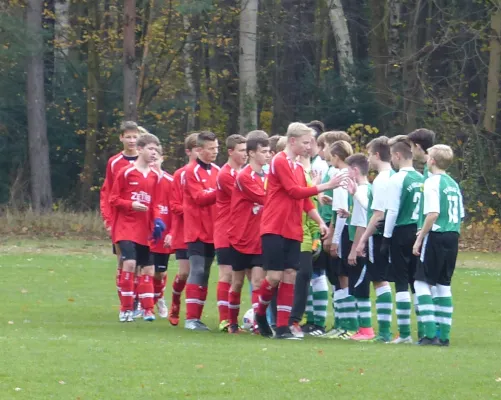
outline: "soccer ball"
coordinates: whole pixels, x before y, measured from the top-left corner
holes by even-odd
[[[253,328],[254,324],[254,312],[252,308],[251,308],[244,314],[243,319],[243,329],[247,330],[251,330]]]

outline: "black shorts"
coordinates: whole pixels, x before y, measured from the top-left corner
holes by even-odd
[[[178,249],[180,250],[175,250],[176,261],[177,260],[188,260],[188,251],[184,249]]]
[[[250,269],[254,267],[262,267],[263,263],[263,258],[261,254],[248,254],[242,253],[230,246],[231,264],[233,271],[243,271],[247,269]]]
[[[232,265],[232,252],[231,252],[229,247],[227,248],[220,248],[215,250],[217,258],[218,265]]]
[[[284,236],[273,234],[266,234],[261,237],[263,256],[263,268],[267,271],[283,271],[287,269],[299,270],[301,247],[301,242],[283,237]]]
[[[159,253],[152,252],[153,257],[155,269],[155,272],[160,273],[166,272],[168,268],[169,256],[169,254]]]
[[[150,251],[148,246],[141,245],[131,241],[121,241],[117,242],[121,254],[121,258],[123,261],[130,260],[136,260],[136,265],[140,267],[153,266],[154,262],[152,254]]]
[[[397,292],[400,291],[408,290],[408,285],[413,283],[416,270],[417,258],[412,252],[414,243],[415,243],[417,230],[417,225],[413,224],[411,225],[399,226],[394,228],[390,246],[390,259],[392,272]]]
[[[358,298],[370,298],[370,278],[369,280],[366,258],[357,257],[357,263],[355,266],[347,265],[348,276],[349,280],[349,293],[354,296]]]
[[[433,286],[437,284],[446,286],[450,286],[452,277],[455,269],[458,251],[459,234],[455,232],[430,232],[424,240],[415,276],[415,280],[423,281]]]
[[[195,241],[197,242],[193,242],[187,243],[188,248],[187,253],[189,258],[190,257],[196,255],[201,256],[207,258],[214,258],[215,254],[214,244],[212,243],[207,243],[200,241]]]
[[[116,246],[113,242],[112,245],[112,252],[115,256],[117,254],[116,250]]]
[[[340,260],[337,265],[338,267],[337,272],[338,276],[350,276],[350,267],[347,260],[352,246],[352,242],[349,237],[349,232],[348,225],[346,225],[343,230],[338,248],[338,254]]]
[[[367,257],[367,270],[370,281],[375,282],[381,282],[389,280],[389,259],[382,256],[380,250],[383,237],[382,235],[374,235],[369,238],[366,251]]]

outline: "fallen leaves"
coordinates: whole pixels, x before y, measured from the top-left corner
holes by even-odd
[[[17,387],[13,390],[17,391],[21,391],[22,389],[18,387]]]
[[[196,367],[194,368],[199,369],[203,369],[204,367],[204,365],[200,364],[194,366]]]
[[[302,383],[306,383],[310,382],[310,379],[306,378],[303,378],[299,379],[299,382]]]
[[[22,290],[21,288],[21,293],[24,294],[28,293],[28,290],[23,288]]]
[[[497,382],[501,382],[501,377],[499,377],[494,380]]]
[[[14,323],[14,321],[8,321],[9,326],[10,325],[13,325]]]
[[[76,300],[73,298],[68,298],[68,302],[73,302]]]
[[[62,385],[66,384],[66,382],[62,380],[58,381],[58,383]]]

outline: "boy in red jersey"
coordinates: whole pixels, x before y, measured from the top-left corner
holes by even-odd
[[[232,334],[240,332],[238,321],[242,288],[247,271],[251,269],[252,299],[253,310],[257,308],[259,297],[259,289],[266,273],[262,268],[262,257],[260,232],[261,216],[266,195],[265,190],[265,175],[263,168],[270,160],[269,142],[268,135],[263,131],[252,131],[247,136],[247,151],[250,163],[237,175],[235,188],[232,195],[230,213],[229,213],[231,224],[227,234],[230,245],[233,272],[232,276],[231,287],[228,298],[229,302],[229,319],[230,325],[227,331]]]
[[[203,131],[198,134],[197,145],[199,150],[197,160],[186,167],[183,203],[184,213],[184,237],[187,244],[190,269],[186,287],[186,313],[185,328],[191,330],[209,330],[207,326],[200,320],[207,295],[207,289],[210,271],[214,256],[214,229],[213,224],[216,214],[216,184],[219,167],[213,163],[218,155],[218,142],[215,133]]]
[[[170,208],[170,201],[173,183],[173,177],[162,169],[163,157],[160,149],[158,158],[151,166],[159,175],[155,199],[155,204],[158,213],[166,228],[160,239],[151,239],[149,247],[153,257],[155,272],[153,281],[154,293],[154,301],[158,310],[158,315],[162,318],[167,318],[168,314],[167,306],[164,297],[164,292],[167,281],[167,272],[169,256],[173,251],[170,247],[164,247],[165,237],[171,226],[172,218]]]
[[[346,179],[346,174],[337,175],[325,183],[315,186],[307,187],[304,171],[300,163],[296,161],[298,156],[307,156],[312,140],[312,130],[302,123],[291,123],[287,131],[287,145],[285,151],[278,153],[271,162],[270,171],[267,182],[267,194],[262,217],[261,234],[262,238],[263,264],[267,274],[260,287],[259,304],[255,316],[261,335],[268,337],[273,335],[266,318],[266,309],[274,294],[277,289],[277,325],[275,337],[279,339],[297,339],[291,332],[288,324],[293,301],[295,276],[300,257],[300,245],[303,237],[302,216],[304,210],[319,226],[323,237],[329,229],[319,215],[310,197],[326,190],[335,188],[343,184]]]
[[[232,272],[230,246],[227,233],[232,223],[230,216],[230,208],[232,195],[235,184],[236,176],[246,162],[247,158],[246,149],[246,141],[245,137],[235,134],[228,137],[226,141],[226,145],[229,156],[227,163],[223,165],[217,176],[216,205],[216,218],[214,222],[214,243],[219,269],[219,276],[217,288],[217,302],[219,314],[219,331],[227,331],[229,325],[228,316],[228,294],[231,284]]]
[[[169,321],[171,325],[177,326],[179,322],[179,316],[181,295],[185,287],[189,272],[189,264],[187,250],[187,245],[184,239],[183,197],[186,165],[175,171],[173,178],[172,191],[170,200],[171,214],[172,221],[170,231],[165,238],[164,245],[171,248],[175,252],[178,265],[178,272],[173,281],[171,307],[169,313]],[[188,165],[195,162],[198,156],[197,147],[197,143],[198,133],[191,133],[185,140],[185,153],[189,159]]]
[[[119,319],[122,322],[133,322],[134,280],[136,265],[142,267],[142,275],[139,280],[138,292],[144,313],[144,320],[154,320],[153,280],[154,270],[148,243],[154,225],[154,238],[159,239],[165,226],[160,218],[154,218],[160,215],[154,205],[154,197],[156,193],[159,174],[150,168],[150,163],[158,157],[160,143],[157,137],[147,133],[137,140],[138,159],[132,166],[122,168],[117,175],[110,196],[110,204],[113,208],[114,221],[112,227],[112,241],[118,245],[123,263],[123,269],[120,282],[121,292],[121,307]]]
[[[104,181],[100,193],[100,208],[105,228],[111,235],[111,228],[113,221],[112,208],[109,203],[109,197],[116,175],[123,167],[128,166],[136,161],[138,157],[136,146],[136,142],[140,134],[137,123],[130,121],[126,121],[121,124],[120,140],[123,145],[123,151],[113,156],[108,160],[106,170]],[[122,268],[122,263],[119,252],[117,253],[117,247],[113,243],[113,253],[117,255],[116,284],[118,295],[120,300],[120,280]]]

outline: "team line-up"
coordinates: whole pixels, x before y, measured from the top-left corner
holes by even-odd
[[[218,141],[215,133],[204,131],[188,135],[185,140],[185,152],[190,162],[171,175],[161,169],[163,158],[159,139],[133,122],[122,123],[120,139],[125,149],[109,159],[100,200],[104,223],[111,236],[118,261],[116,283],[121,306],[119,316],[120,322],[132,322],[138,315],[149,322],[155,319],[154,308],[175,327],[179,324],[182,291],[185,291],[185,329],[208,330],[201,318],[207,296],[210,270],[216,255],[218,264],[217,303],[221,330],[233,334],[242,333],[239,318],[242,288],[246,277],[251,283],[252,310],[246,313],[246,322],[253,334],[280,339],[301,339],[306,335],[397,344],[412,343],[411,328],[412,302],[417,322],[418,345],[449,346],[453,310],[451,284],[456,262],[461,221],[464,217],[463,199],[459,185],[445,172],[453,161],[453,151],[448,145],[434,144],[435,132],[420,128],[407,135],[374,138],[367,146],[367,154],[353,154],[350,135],[342,131],[325,131],[321,121],[291,123],[285,136],[269,136],[258,129],[244,136],[232,135],[227,138],[228,161],[221,168],[214,164],[218,153]],[[169,254],[175,254],[179,268],[172,285],[172,297],[169,310],[164,298]],[[331,285],[334,327],[326,331],[326,320],[329,301],[328,281]],[[377,332],[373,329],[370,283],[374,286]],[[391,329],[394,307],[399,334],[393,337]],[[414,169],[413,161],[425,163],[423,175]],[[371,185],[368,179],[370,169],[378,173]],[[393,297],[390,281],[394,283],[395,293]]]

